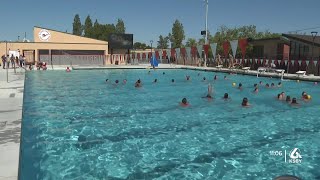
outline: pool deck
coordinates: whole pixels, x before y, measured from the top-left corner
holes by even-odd
[[[23,69],[17,69],[15,74],[13,69],[9,69],[8,73],[8,77],[9,82],[7,82],[7,73],[5,69],[0,68],[0,180],[12,180],[18,178],[19,154],[20,144],[21,124],[22,114],[23,96],[24,84],[24,74],[25,74]]]
[[[157,68],[158,69],[187,69],[203,71],[217,72],[232,73],[247,75],[262,77],[266,77],[281,78],[281,73],[273,72],[258,72],[257,70],[253,70],[231,69],[226,68],[206,67],[200,67],[181,65],[160,64]],[[73,66],[72,68],[75,70],[83,70],[104,69],[151,69],[150,65],[148,64],[142,64],[140,65],[119,65],[97,66]],[[320,76],[306,75],[302,76],[304,75],[290,74],[284,73],[283,75],[283,79],[298,80],[305,81],[320,82]],[[53,69],[64,69],[66,68],[61,66],[60,67],[56,67]]]

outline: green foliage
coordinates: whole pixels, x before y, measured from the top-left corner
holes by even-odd
[[[78,14],[76,14],[74,18],[73,27],[73,33],[74,35],[78,35],[81,36],[82,34],[82,27],[80,18]]]
[[[93,29],[92,25],[92,21],[89,15],[86,17],[85,23],[84,26],[83,30],[84,28],[84,36],[87,37],[92,37],[92,27]]]
[[[126,29],[125,26],[125,25],[122,19],[118,19],[117,23],[115,27],[115,32],[120,34],[124,34]]]
[[[134,49],[143,49],[141,50],[150,49],[152,48],[150,46],[145,44],[146,43],[136,42],[135,42],[133,46]]]
[[[278,34],[272,33],[268,31],[261,32],[257,32],[256,27],[257,26],[251,25],[247,26],[243,26],[239,27],[229,28],[225,26],[221,26],[218,30],[214,36],[209,36],[209,41],[212,42],[216,42],[217,44],[217,54],[223,54],[223,42],[227,41],[238,40],[242,38],[249,38],[256,39],[265,38],[280,37],[280,34]],[[247,48],[247,55],[248,57],[252,57],[252,47],[250,44]],[[238,48],[236,57],[241,57],[241,51],[239,47]],[[231,52],[231,47],[230,49],[230,54]]]
[[[182,46],[182,42],[185,38],[184,29],[182,24],[179,20],[175,20],[175,22],[173,24],[172,31],[170,35],[169,33],[169,37],[172,44],[172,48],[178,48]]]
[[[168,47],[169,37],[163,37],[161,34],[159,37],[159,41],[157,41],[158,45],[157,43],[157,48],[160,49],[167,49],[169,46]]]
[[[196,40],[197,39],[189,38],[188,38],[185,45],[187,47],[197,46],[198,44]]]
[[[100,24],[97,19],[95,21],[93,25],[92,22],[92,21],[89,15],[88,15],[85,21],[84,27],[80,29],[82,30],[84,30],[84,36],[90,38],[98,39],[99,40],[108,41],[109,39],[109,35],[112,33],[125,33],[125,28],[126,30],[124,23],[122,19],[118,19],[116,26],[113,24]]]

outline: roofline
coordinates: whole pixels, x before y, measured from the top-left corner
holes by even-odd
[[[20,42],[14,41],[16,42],[4,41],[0,41],[0,43],[7,43],[5,42],[10,43],[20,43],[25,44],[23,43],[29,44],[27,43],[32,44],[38,43],[43,44],[80,44],[95,45],[107,45],[109,44],[99,43],[73,43],[57,42]]]
[[[248,43],[258,42],[263,41],[268,41],[275,40],[284,41],[288,46],[290,44],[290,40],[285,37],[281,36],[280,37],[266,38],[258,39],[254,39]]]
[[[293,39],[299,41],[304,42],[302,43],[308,44],[312,46],[313,44],[313,42],[305,40],[306,39],[300,39],[302,38],[292,36],[289,34],[282,34],[282,36]],[[320,47],[320,44],[315,42],[314,45]]]
[[[69,33],[56,30],[48,28],[38,26],[34,26],[34,28],[38,28],[45,29],[56,32],[63,33],[69,35],[75,36],[83,38],[85,38],[98,41],[106,42],[108,45],[108,41],[98,40],[99,39],[90,38],[82,36],[76,35]]]

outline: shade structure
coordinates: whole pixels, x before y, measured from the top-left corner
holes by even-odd
[[[316,66],[313,60],[310,60],[306,70],[307,72],[307,74],[314,74],[315,76],[316,72]]]
[[[305,61],[304,59],[301,63],[300,68],[299,70],[302,71],[306,71],[307,67],[306,59]]]

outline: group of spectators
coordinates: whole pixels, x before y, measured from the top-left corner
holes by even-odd
[[[25,56],[20,55],[18,58],[18,56],[14,57],[13,53],[11,56],[7,55],[8,56],[2,55],[1,60],[2,58],[2,64],[1,64],[3,68],[4,69],[8,68],[8,69],[10,68],[10,64],[11,64],[11,68],[22,67],[26,66],[25,65]]]

